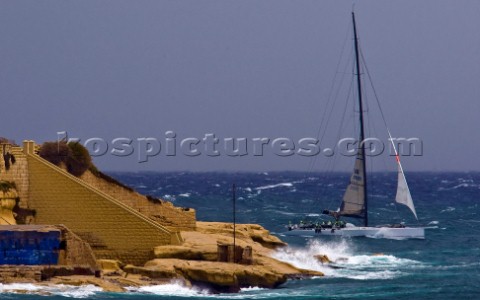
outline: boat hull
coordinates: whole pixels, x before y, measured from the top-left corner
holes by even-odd
[[[310,229],[293,229],[284,233],[285,235],[294,236],[314,237],[331,236],[358,237],[389,238],[398,239],[414,238],[423,239],[425,238],[424,227],[406,227],[402,228],[380,227],[345,227],[347,228],[327,229],[320,230]]]

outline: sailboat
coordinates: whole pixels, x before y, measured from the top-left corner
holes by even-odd
[[[423,227],[408,227],[400,224],[371,227],[368,218],[368,186],[366,166],[365,144],[361,142],[355,160],[353,172],[343,198],[340,208],[336,211],[325,210],[321,213],[334,217],[334,221],[332,222],[317,224],[311,224],[289,225],[287,235],[314,236],[343,236],[352,237],[363,236],[381,238],[424,238],[425,234]],[[416,212],[412,198],[398,153],[388,128],[387,126],[387,131],[394,150],[398,172],[397,187],[395,201],[408,207],[418,221]],[[364,115],[362,93],[362,82],[360,68],[359,49],[356,24],[354,11],[352,14],[355,56],[355,64],[360,128],[359,137],[359,141],[365,140],[365,134]],[[350,217],[363,219],[363,226],[356,226],[339,219],[342,217]]]

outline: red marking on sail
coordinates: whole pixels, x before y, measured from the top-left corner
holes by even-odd
[[[398,154],[394,157],[396,157],[396,160],[399,164],[400,162],[400,160]]]

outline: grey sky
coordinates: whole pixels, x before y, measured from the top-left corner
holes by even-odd
[[[480,1],[197,1],[0,1],[0,84],[2,135],[20,142],[24,139],[55,140],[57,131],[67,130],[69,135],[82,138],[101,137],[110,140],[116,137],[156,137],[162,140],[167,129],[175,131],[178,137],[202,137],[206,133],[214,133],[219,137],[289,137],[296,140],[302,137],[315,137],[325,105],[344,40],[351,25],[350,12],[354,2],[362,48],[394,137],[420,137],[424,143],[424,156],[403,158],[406,170],[480,170],[479,146],[480,88]],[[100,168],[110,170],[259,170],[308,170],[309,159],[297,156],[281,157],[270,155],[263,157],[168,157],[161,155],[139,165],[135,156],[119,158],[108,155],[94,159]]]

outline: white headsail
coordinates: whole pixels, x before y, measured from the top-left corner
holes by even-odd
[[[413,202],[408,186],[406,180],[398,155],[399,154],[396,154],[396,158],[398,163],[398,176],[397,191],[395,200],[398,203],[405,205],[410,208],[416,219],[418,220]]]
[[[388,134],[394,150],[395,152],[396,159],[398,166],[398,175],[397,190],[395,200],[398,203],[405,205],[410,208],[416,219],[418,219],[409,188],[403,170],[399,157],[398,153],[392,138],[390,132],[387,127]]]

